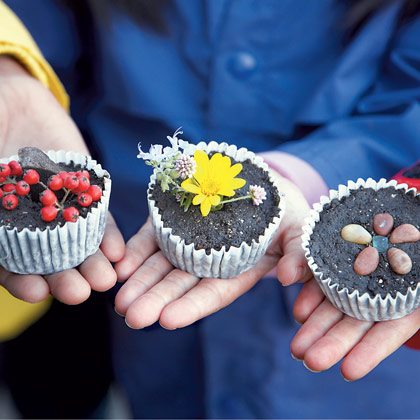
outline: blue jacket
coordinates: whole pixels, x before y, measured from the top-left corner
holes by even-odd
[[[112,174],[114,183],[111,207],[126,238],[135,233],[147,216],[145,193],[150,169],[136,159],[138,141],[145,145],[162,141],[179,126],[183,126],[186,140],[223,140],[258,151],[277,149],[299,156],[317,169],[330,187],[360,177],[388,177],[420,157],[420,17],[403,22],[398,19],[402,2],[396,0],[369,18],[350,38],[342,26],[347,0],[172,0],[164,13],[169,35],[160,35],[136,24],[132,18],[115,7],[108,22],[98,16],[95,7],[82,16],[75,16],[57,0],[6,1],[24,21],[71,95],[73,115],[94,152]],[[294,417],[413,418],[418,416],[418,381],[420,366],[416,353],[402,348],[366,378],[355,384],[344,383],[336,368],[318,375],[311,374],[289,356],[289,342],[297,328],[290,312],[297,289],[282,290],[274,279],[259,282],[253,290],[223,311],[181,331],[169,332],[153,327],[140,332],[129,330],[117,315],[112,318],[114,359],[117,378],[125,389],[136,417]],[[137,193],[127,195],[127,188]]]

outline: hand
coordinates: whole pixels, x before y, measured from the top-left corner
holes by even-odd
[[[116,296],[115,308],[118,313],[126,317],[126,323],[132,328],[143,328],[151,325],[157,321],[166,329],[174,329],[184,327],[227,306],[250,289],[279,262],[279,257],[283,256],[282,272],[290,282],[298,280],[306,264],[300,265],[301,229],[301,222],[309,209],[305,199],[297,188],[290,181],[280,178],[281,190],[286,194],[287,208],[280,230],[267,253],[255,267],[233,279],[201,279],[173,267],[158,248],[150,219],[127,244],[125,256],[115,267],[119,280],[126,282]]]
[[[73,150],[88,154],[88,150],[75,124],[49,91],[42,84],[32,77],[14,60],[0,55],[0,155],[6,157],[16,153],[19,148],[25,146],[36,146],[42,149],[62,149]],[[125,248],[123,239],[112,217],[109,215],[105,234],[100,250],[77,268],[44,277],[37,275],[17,275],[0,268],[0,285],[4,287],[17,298],[34,303],[44,300],[50,293],[63,303],[76,304],[83,302],[89,297],[91,290],[104,291],[113,287],[116,281],[116,274],[110,262],[115,262],[122,258]]]
[[[295,303],[294,314],[296,320],[303,324],[291,343],[291,353],[298,359],[303,360],[306,367],[311,370],[318,372],[328,369],[342,359],[341,372],[344,378],[349,381],[354,381],[360,379],[374,369],[378,364],[401,346],[412,336],[417,332],[420,326],[420,308],[410,315],[397,320],[378,322],[361,321],[343,314],[330,303],[325,297],[313,277],[304,286]]]

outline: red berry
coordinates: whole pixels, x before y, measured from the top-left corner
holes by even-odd
[[[4,193],[2,189],[0,187],[0,199],[3,197]]]
[[[57,191],[63,188],[64,182],[62,178],[58,175],[54,175],[52,176],[51,176],[48,182],[48,186],[51,190],[56,191]]]
[[[8,164],[2,164],[4,163],[0,164],[0,176],[5,178],[9,176],[11,172],[11,170]]]
[[[78,175],[79,185],[75,191],[73,192],[79,193],[86,192],[90,186],[90,182],[88,178],[84,176],[80,175],[79,177]]]
[[[17,197],[15,195],[11,194],[10,194],[3,197],[2,202],[3,207],[7,210],[11,210],[15,209],[18,205],[19,201]]]
[[[58,176],[64,180],[69,176],[69,173],[64,171],[61,172],[60,173],[59,171]]]
[[[81,174],[80,175],[85,177],[89,179],[90,179],[90,172],[86,170],[82,170],[82,171],[77,172]]]
[[[16,185],[16,193],[20,196],[25,196],[30,193],[30,188],[29,184],[24,181],[19,181]]]
[[[78,195],[78,203],[83,207],[87,207],[91,205],[93,200],[92,201],[92,196],[86,193],[82,193]]]
[[[23,170],[19,162],[13,160],[9,162],[8,165],[11,171],[11,175],[14,176],[20,176],[23,174]]]
[[[40,202],[41,202],[43,206],[51,206],[57,203],[57,198],[55,194],[55,193],[48,189],[45,189],[40,195]]]
[[[46,222],[50,222],[54,220],[57,216],[58,212],[58,209],[54,206],[46,206],[41,209],[41,219]]]
[[[95,185],[91,185],[87,191],[87,193],[91,196],[93,201],[95,202],[100,200],[102,196],[102,190],[99,186]]]
[[[6,180],[6,178],[2,177],[0,177],[0,183],[4,183]]]
[[[75,207],[69,207],[63,210],[63,216],[66,222],[76,222],[78,219],[80,213],[79,212]]]
[[[72,176],[68,176],[64,181],[64,187],[72,191],[78,188],[79,184],[79,179],[74,175],[70,175]]]
[[[39,174],[36,170],[32,169],[30,169],[26,171],[23,177],[24,181],[26,181],[29,185],[33,185],[38,183],[40,179],[40,175]]]
[[[7,193],[13,192],[17,189],[16,188],[15,184],[9,183],[7,185],[6,183],[3,187],[4,192],[9,192]]]

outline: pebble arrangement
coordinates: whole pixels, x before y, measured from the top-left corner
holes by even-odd
[[[394,225],[394,220],[391,214],[385,213],[375,214],[373,221],[373,230],[376,235],[372,236],[363,226],[356,224],[349,224],[343,227],[341,231],[341,237],[346,241],[367,246],[356,257],[353,268],[358,275],[364,276],[369,275],[375,271],[379,264],[379,253],[386,253],[390,265],[393,271],[398,274],[404,275],[410,272],[412,268],[412,262],[410,257],[407,253],[400,249],[390,245],[415,242],[420,241],[420,232],[415,225],[408,224],[403,224],[393,229]]]

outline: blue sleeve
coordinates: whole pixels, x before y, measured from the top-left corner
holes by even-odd
[[[391,176],[403,167],[412,163],[420,157],[420,17],[404,26],[398,33],[385,58],[381,71],[372,87],[356,105],[354,115],[334,120],[319,128],[303,139],[287,142],[280,146],[280,150],[293,154],[307,161],[321,174],[330,188],[351,179],[372,177],[376,179]]]

